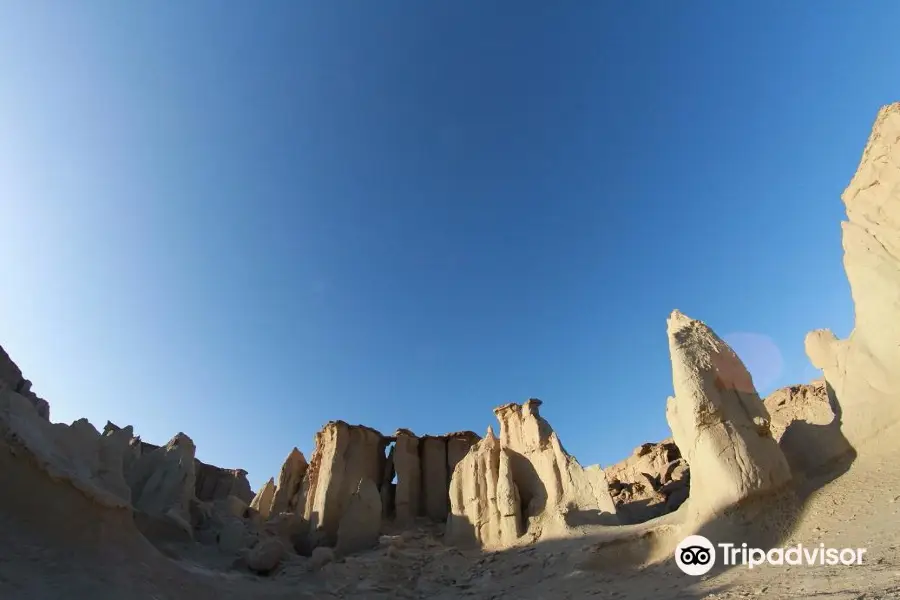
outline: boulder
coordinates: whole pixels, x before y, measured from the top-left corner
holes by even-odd
[[[820,468],[849,453],[852,449],[840,430],[840,421],[834,411],[825,380],[820,380],[809,384],[789,386],[777,390],[764,399],[764,403],[770,415],[772,435],[782,449],[794,475],[812,475]]]
[[[351,496],[357,491],[360,480],[381,481],[384,472],[387,438],[374,429],[358,425],[353,426],[341,421],[333,421],[326,424],[316,435],[315,448],[308,468],[303,517],[310,523],[310,542],[313,547],[320,545],[332,545],[336,543],[338,527],[345,508]]]
[[[280,513],[295,512],[300,501],[300,495],[304,477],[308,467],[308,463],[300,450],[294,447],[285,460],[281,469],[272,502],[270,513],[276,515]]]
[[[900,102],[884,107],[879,111],[856,172],[842,196],[848,218],[842,225],[843,260],[854,304],[855,325],[847,340],[838,340],[830,330],[817,330],[808,334],[805,342],[807,354],[814,366],[822,370],[834,397],[843,435],[857,451],[871,441],[876,434],[900,422],[900,328]]]
[[[667,323],[675,396],[668,399],[666,416],[675,442],[690,466],[691,474],[690,492],[691,508],[697,518],[710,517],[749,497],[782,489],[791,479],[790,469],[783,453],[772,436],[769,427],[769,415],[754,386],[749,372],[735,352],[706,325],[674,310]]]
[[[372,480],[363,478],[358,482],[357,489],[349,498],[339,524],[336,548],[337,554],[346,555],[376,546],[380,536],[382,508],[380,494],[376,485]]]
[[[133,465],[128,476],[128,482],[131,488],[134,507],[154,517],[175,516],[181,522],[190,523],[190,502],[194,498],[195,476],[195,447],[193,441],[183,433],[178,433],[164,446],[141,456]]]
[[[495,437],[493,429],[489,428],[485,437],[473,446],[455,468],[449,489],[450,509],[446,527],[446,538],[452,543],[462,546],[478,545],[485,548],[496,549],[511,546],[522,533],[522,523],[521,504],[510,464],[510,457],[501,447],[500,441]]]
[[[400,429],[395,434],[395,445],[393,451],[393,463],[397,478],[394,500],[396,519],[400,525],[410,525],[422,512],[422,466],[419,456],[419,439],[410,430]]]
[[[248,568],[253,571],[262,574],[267,574],[276,568],[284,557],[286,553],[286,548],[284,543],[278,538],[268,538],[261,541],[247,552],[245,556],[246,563]]]
[[[251,502],[250,507],[257,512],[262,520],[269,518],[276,489],[274,478],[270,478],[262,488],[257,493]]]

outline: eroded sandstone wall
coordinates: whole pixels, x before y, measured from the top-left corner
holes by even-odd
[[[838,340],[830,330],[814,330],[806,337],[806,351],[813,365],[822,370],[834,398],[843,433],[854,448],[861,449],[878,433],[900,422],[900,284],[900,102],[884,107],[879,111],[856,172],[842,196],[848,218],[842,225],[843,262],[853,298],[855,318],[853,331],[846,340]]]

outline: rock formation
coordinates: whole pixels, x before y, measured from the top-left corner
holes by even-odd
[[[279,477],[269,513],[273,515],[288,512],[297,512],[303,481],[309,465],[302,453],[295,446],[284,462]]]
[[[500,424],[500,444],[508,453],[513,476],[523,506],[523,519],[543,517],[542,529],[547,530],[548,526],[564,529],[563,516],[570,512],[617,514],[610,496],[608,483],[604,473],[599,467],[583,469],[574,458],[565,451],[552,427],[539,413],[540,400],[530,399],[521,405],[513,403],[493,409]],[[548,517],[557,517],[558,523],[547,523]]]
[[[257,512],[262,519],[267,519],[270,515],[276,490],[274,478],[270,478],[257,493],[251,502],[250,507]]]
[[[130,436],[130,430],[123,433],[103,436],[85,419],[75,421],[71,426],[50,423],[44,416],[45,411],[30,398],[7,388],[0,389],[0,436],[12,448],[20,446],[33,456],[38,468],[48,474],[51,479],[66,481],[95,502],[110,508],[129,508],[131,499],[131,492],[122,475],[122,464]]]
[[[39,416],[45,420],[49,421],[49,403],[31,391],[32,382],[24,378],[22,372],[16,364],[9,356],[5,350],[0,345],[0,389],[7,389],[24,397],[34,406]]]
[[[818,469],[847,454],[852,449],[840,430],[840,421],[834,412],[825,381],[821,380],[810,384],[789,386],[775,391],[763,400],[771,419],[770,427],[773,437],[779,444],[795,476],[815,473]]]
[[[835,398],[843,433],[857,451],[875,434],[900,421],[900,273],[900,102],[880,109],[856,172],[842,196],[848,219],[842,226],[844,265],[849,282],[855,310],[854,329],[847,340],[837,340],[830,330],[814,330],[806,337],[806,351],[813,365],[822,370]]]
[[[195,460],[196,481],[195,486],[195,495],[199,500],[210,502],[224,499],[230,496],[234,496],[248,503],[253,499],[254,495],[247,477],[247,471],[240,469],[226,469]]]
[[[422,467],[419,455],[419,438],[409,430],[401,429],[395,433],[395,443],[391,453],[392,463],[397,476],[397,481],[394,493],[394,499],[396,519],[400,524],[409,524],[418,516],[422,514]]]
[[[616,511],[603,470],[596,466],[583,468],[563,448],[556,434],[539,413],[540,400],[530,399],[522,405],[506,404],[493,410],[500,424],[500,440],[491,435],[470,450],[453,472],[450,488],[451,516],[447,526],[448,537],[464,544],[469,536],[485,547],[504,547],[509,545],[526,529],[535,537],[556,535],[576,524],[617,522]],[[510,508],[511,497],[517,499],[515,509]],[[467,527],[474,528],[473,536],[466,533]]]
[[[134,464],[128,475],[127,480],[132,492],[132,503],[135,508],[153,517],[166,518],[175,522],[187,531],[191,530],[190,506],[194,498],[195,478],[195,444],[185,433],[178,433],[166,445],[140,457]]]
[[[360,480],[381,481],[384,472],[386,440],[377,430],[363,426],[352,426],[342,421],[333,421],[326,424],[316,435],[315,448],[308,469],[308,478],[303,516],[310,524],[312,545],[333,545],[336,541],[340,520],[350,496],[356,492]]]
[[[610,491],[621,521],[629,523],[643,522],[677,509],[688,498],[689,484],[689,467],[671,438],[655,444],[646,443],[636,448],[630,457],[604,470],[609,481]]]
[[[769,415],[755,389],[749,372],[734,351],[702,322],[691,319],[678,311],[673,311],[667,322],[675,396],[668,399],[666,416],[675,442],[691,468],[690,497],[691,512],[698,518],[711,517],[751,496],[778,490],[790,481],[791,475],[788,463],[769,430]]]
[[[446,538],[457,545],[466,546],[476,544],[486,548],[501,548],[511,546],[522,533],[521,501],[513,478],[509,455],[501,446],[501,442],[495,436],[492,428],[488,428],[486,436],[471,448],[455,468],[449,490],[451,510],[446,527]]]
[[[380,494],[377,486],[373,481],[365,478],[358,482],[356,488],[347,501],[346,509],[341,517],[338,530],[336,550],[339,554],[346,555],[373,547],[378,543],[380,533],[382,510]]]

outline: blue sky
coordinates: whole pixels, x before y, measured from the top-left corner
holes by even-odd
[[[878,107],[900,98],[899,4],[886,2],[572,2],[565,9],[547,2],[275,2],[227,5],[197,1],[188,3],[5,3],[0,8],[0,198],[4,222],[0,341],[51,404],[53,420],[130,423],[146,440],[161,443],[181,429],[194,438],[202,461],[248,469],[254,487],[275,474],[293,445],[310,455],[315,431],[331,419],[431,434],[470,428],[483,435],[495,405],[537,397],[567,448],[584,464],[617,462],[642,442],[668,436],[664,406],[672,387],[664,320],[674,307],[708,323],[744,356],[762,392],[817,376],[802,353],[805,332],[826,326],[845,336],[852,326],[852,306],[841,263],[839,196],[853,174]]]

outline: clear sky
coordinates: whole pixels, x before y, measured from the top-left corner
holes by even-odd
[[[404,426],[420,434],[472,429],[483,435],[496,405],[537,396],[565,445],[584,464],[617,462],[642,442],[666,438],[665,402],[672,389],[664,321],[674,307],[709,324],[742,354],[762,392],[816,377],[802,350],[809,329],[828,326],[843,337],[852,327],[852,306],[841,263],[839,196],[854,172],[878,107],[900,98],[900,3],[823,1],[581,2],[341,1],[126,3],[97,0],[89,3],[11,2],[0,4],[0,206],[3,218],[0,341],[51,405],[53,420],[130,423],[146,440],[161,444],[180,430],[194,437],[200,460],[249,470],[254,487],[275,474],[295,444],[309,457],[315,431],[332,418],[367,424],[387,433]]]

